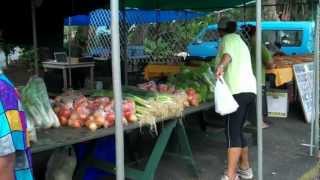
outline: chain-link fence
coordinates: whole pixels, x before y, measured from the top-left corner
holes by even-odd
[[[187,46],[192,40],[198,32],[206,23],[201,24],[201,18],[196,18],[205,15],[204,13],[195,13],[190,15],[191,12],[184,12],[178,15],[167,15],[166,19],[162,16],[164,12],[148,11],[137,12],[134,14],[127,11],[122,11],[120,14],[120,38],[122,50],[121,57],[123,59],[128,59],[131,63],[131,61],[164,63],[177,62],[181,59],[182,60],[181,56],[185,54]],[[88,39],[88,51],[90,55],[99,57],[109,59],[111,54],[110,10],[96,10],[90,14],[90,25]],[[148,16],[156,16],[153,18]],[[172,19],[180,19],[177,21]]]
[[[121,57],[124,76],[129,73],[137,73],[133,75],[142,76],[143,68],[148,64],[180,64],[184,63],[188,52],[187,48],[193,41],[201,30],[209,24],[215,22],[215,18],[204,13],[188,11],[148,11],[132,9],[130,10],[124,10],[120,12],[120,27]],[[78,51],[84,52],[101,63],[111,63],[111,21],[110,10],[104,9],[99,9],[89,13],[89,23],[88,27],[69,28],[64,35],[69,38],[68,42],[72,45],[69,45],[70,55],[79,55]],[[203,38],[212,39],[214,38],[205,33]],[[65,46],[66,52],[69,48]]]
[[[143,69],[146,64],[184,64],[187,56],[191,59],[194,57],[206,57],[211,60],[214,57],[218,47],[218,42],[219,36],[217,32],[217,27],[213,26],[217,21],[219,15],[227,15],[232,16],[234,20],[245,21],[245,17],[249,17],[249,9],[241,8],[234,10],[226,10],[222,12],[202,13],[191,11],[161,11],[159,10],[149,11],[133,9],[124,10],[120,12],[120,27],[121,59],[124,67],[122,71],[135,72],[143,72]],[[86,33],[82,33],[87,40],[75,41],[78,42],[85,42],[85,48],[88,55],[92,56],[97,60],[101,60],[105,62],[110,62],[111,58],[111,21],[110,10],[104,9],[99,9],[89,13],[89,25]],[[281,33],[265,31],[263,34],[263,42],[275,42],[280,40],[275,39],[271,40],[266,40],[270,37],[277,36],[284,33],[282,30]],[[290,31],[291,34],[287,37],[301,37],[295,34],[291,35],[294,31]],[[247,14],[246,16],[237,15],[241,12]],[[289,41],[296,42],[296,38]]]

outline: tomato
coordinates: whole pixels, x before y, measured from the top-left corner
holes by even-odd
[[[186,91],[187,95],[188,95],[192,96],[196,94],[196,91],[194,89],[190,88],[189,87]]]
[[[71,115],[71,111],[67,109],[64,108],[60,110],[59,115],[60,117],[64,117],[68,119]]]

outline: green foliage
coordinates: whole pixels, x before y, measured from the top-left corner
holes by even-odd
[[[217,19],[213,16],[209,15],[190,21],[183,21],[167,23],[153,24],[131,27],[128,36],[128,42],[131,44],[141,44],[142,41],[144,45],[146,53],[154,57],[155,59],[164,58],[171,56],[175,53],[185,51],[187,46],[196,36],[200,31],[202,29],[209,24],[214,23]]]
[[[20,60],[25,61],[29,62],[27,61],[29,61],[33,62],[35,57],[35,51],[32,47],[31,49],[24,49],[23,52],[24,53],[20,56]]]
[[[29,68],[29,70],[32,70],[30,71],[34,70],[34,65],[35,55],[35,51],[37,51],[33,48],[23,48],[23,52],[19,59],[21,61],[27,64]]]
[[[144,40],[144,44],[145,52],[150,55],[151,55],[156,59],[161,59],[169,57],[173,52],[171,48],[170,47],[169,43],[165,42],[160,36],[160,38],[156,40],[152,40],[146,39]]]

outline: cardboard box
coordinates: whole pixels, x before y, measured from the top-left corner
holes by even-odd
[[[286,90],[282,90],[274,89],[272,90],[268,90],[266,94],[267,96],[268,118],[269,117],[274,117],[283,118],[287,118],[288,112],[288,106],[289,108],[288,101],[288,94]]]

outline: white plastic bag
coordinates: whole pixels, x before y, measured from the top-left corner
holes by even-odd
[[[46,176],[45,180],[72,180],[73,174],[75,170],[77,162],[75,153],[72,147],[62,147],[64,148],[57,149],[51,156],[48,162],[47,167]]]
[[[215,112],[223,116],[234,112],[238,109],[239,105],[238,104],[235,100],[230,91],[229,88],[222,77],[221,77],[216,81],[215,90]]]

